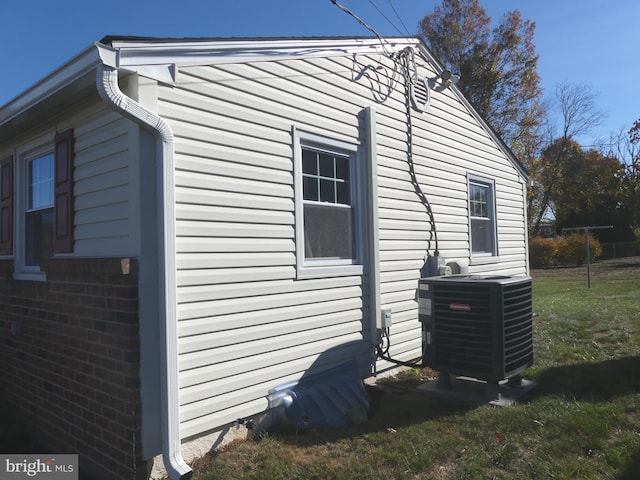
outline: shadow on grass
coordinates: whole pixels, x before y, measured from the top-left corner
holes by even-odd
[[[413,391],[411,387],[395,386],[391,383],[368,388],[371,405],[369,420],[362,424],[344,428],[327,428],[296,433],[272,432],[284,443],[303,447],[317,445],[365,434],[383,432],[450,416],[454,416],[475,409],[477,405],[459,403],[437,396],[427,395]],[[583,402],[602,402],[613,401],[618,397],[640,393],[640,356],[613,359],[598,363],[584,363],[545,369],[534,374],[535,380],[538,384],[530,393],[525,401],[529,402],[541,397],[557,395]],[[640,478],[640,450],[635,452],[624,472],[617,480],[628,480]]]
[[[631,461],[627,467],[623,472],[616,480],[637,480],[640,475],[640,451],[637,451],[633,457]]]
[[[590,402],[611,401],[618,397],[640,393],[640,357],[636,356],[609,360],[598,363],[587,363],[561,366],[544,370],[535,376],[539,386],[532,393],[530,400],[548,395],[561,395],[572,398],[578,401]],[[616,480],[637,480],[640,476],[640,450],[637,450],[624,470]]]
[[[583,401],[607,401],[619,396],[634,393],[640,393],[640,357],[635,356],[609,360],[598,363],[586,363],[567,365],[545,369],[535,376],[538,386],[532,393],[531,397],[535,398],[542,395],[561,394]]]
[[[409,426],[444,417],[463,413],[477,407],[475,405],[463,404],[449,401],[441,397],[432,396],[417,392],[410,386],[395,386],[391,383],[385,383],[378,386],[366,386],[370,402],[370,408],[368,419],[361,423],[341,428],[330,427],[293,432],[289,430],[273,429],[269,433],[277,436],[279,440],[285,443],[302,447],[318,445],[371,433],[390,432]]]
[[[400,382],[379,382],[377,386],[364,387],[370,404],[368,413],[361,411],[357,416],[339,410],[347,404],[351,407],[360,403],[355,401],[356,397],[349,383],[358,383],[363,375],[369,374],[370,348],[368,343],[360,340],[340,344],[323,352],[305,374],[299,379],[299,385],[310,384],[315,388],[306,387],[292,396],[296,401],[288,407],[289,411],[286,415],[286,422],[277,422],[268,429],[268,434],[277,436],[281,441],[301,446],[320,444],[369,433],[384,432],[390,429],[395,429],[463,411],[469,407],[433,398],[414,391],[415,384],[404,384]],[[314,372],[332,372],[326,376]],[[313,401],[304,402],[307,397],[313,397]],[[322,369],[332,365],[335,366],[328,370]],[[351,360],[344,362],[350,357],[361,361]],[[308,420],[300,423],[299,418]],[[344,398],[351,400],[343,403]]]
[[[640,262],[627,262],[623,263],[612,263],[611,268],[615,269],[632,268],[636,268],[640,267]]]

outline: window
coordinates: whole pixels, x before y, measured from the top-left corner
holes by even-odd
[[[54,211],[53,207],[54,197],[54,156],[52,152],[26,160],[26,177],[27,195],[25,212],[24,267],[39,267],[42,260],[50,257],[53,253],[53,229]]]
[[[48,134],[35,139],[17,151],[15,166],[11,157],[0,161],[0,169],[3,178],[11,179],[4,183],[0,182],[0,254],[15,255],[14,278],[28,280],[43,280],[45,276],[41,268],[44,260],[58,254],[74,253],[74,200],[73,196],[74,142],[73,129],[68,129],[54,135]],[[15,172],[15,193],[5,183],[12,187]]]
[[[494,185],[493,181],[474,178],[470,177],[468,182],[470,235],[471,253],[472,257],[492,257],[497,255],[496,229],[495,202]]]
[[[302,132],[295,131],[294,137],[296,180],[296,223],[298,270],[300,275],[349,274],[362,272],[361,258],[362,254],[360,229],[361,203],[358,186],[357,146]]]

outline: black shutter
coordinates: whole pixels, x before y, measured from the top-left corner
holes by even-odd
[[[13,255],[13,219],[14,215],[13,208],[13,157],[11,156],[0,160],[0,255]]]
[[[55,186],[54,209],[54,253],[72,253],[74,249],[74,202],[73,191],[74,143],[73,130],[70,129],[56,135],[55,142]]]

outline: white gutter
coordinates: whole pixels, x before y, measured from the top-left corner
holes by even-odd
[[[124,94],[120,89],[118,83],[118,70],[114,67],[102,64],[97,66],[96,84],[98,92],[107,105],[144,127],[151,129],[155,133],[160,154],[157,159],[158,169],[161,173],[160,200],[159,208],[164,214],[160,216],[159,237],[161,244],[158,257],[159,283],[159,315],[164,324],[164,328],[160,328],[161,348],[160,376],[161,380],[162,451],[165,468],[173,480],[189,480],[193,473],[182,457],[179,430],[178,371],[177,310],[175,299],[176,287],[176,262],[174,178],[174,137],[171,129],[165,120]]]

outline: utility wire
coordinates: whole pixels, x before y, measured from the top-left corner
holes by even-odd
[[[384,42],[382,38],[379,33],[365,22],[353,12],[351,10],[337,2],[337,0],[330,0],[333,4],[351,16],[359,23],[374,34],[382,43]]]
[[[405,24],[402,18],[394,6],[392,0],[387,0],[390,6],[400,21],[405,30],[406,34],[409,36],[411,36],[411,34],[409,30]]]
[[[379,7],[375,4],[373,0],[368,0],[369,2],[388,23],[401,35],[403,34],[401,30],[391,21]]]

